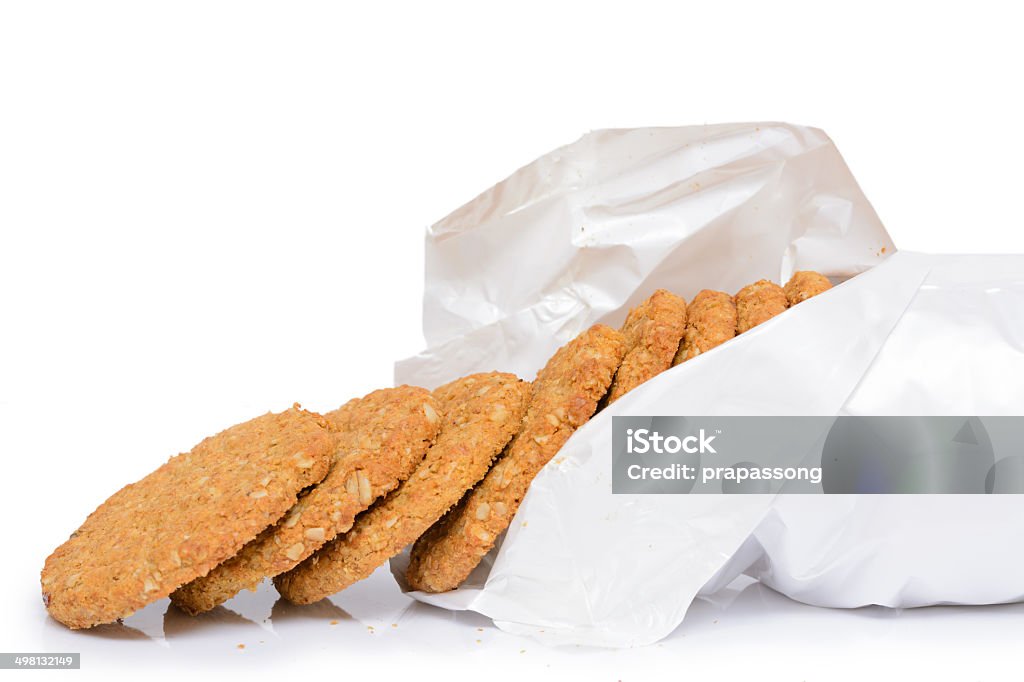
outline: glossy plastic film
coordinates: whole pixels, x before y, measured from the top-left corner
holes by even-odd
[[[1017,495],[818,496],[611,495],[611,428],[613,415],[1020,414],[1024,404],[1024,257],[938,256],[894,252],[893,244],[828,137],[817,129],[766,123],[681,128],[598,131],[540,158],[432,227],[427,235],[424,327],[428,350],[396,364],[396,382],[434,386],[472,371],[504,370],[531,379],[555,349],[594,322],[620,325],[628,309],[662,286],[689,299],[703,287],[732,292],[761,277],[783,283],[795,269],[814,269],[830,276],[837,286],[707,353],[657,376],[593,417],[535,479],[504,540],[459,590],[443,594],[409,593],[417,599],[451,609],[471,609],[493,618],[499,627],[552,644],[635,646],[655,642],[677,627],[697,593],[711,594],[744,573],[795,599],[822,606],[978,604],[1024,599],[1024,497]],[[402,586],[405,556],[393,560],[392,569]]]

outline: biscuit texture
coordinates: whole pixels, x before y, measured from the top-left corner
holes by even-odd
[[[622,333],[602,325],[595,325],[556,352],[534,380],[529,406],[522,429],[503,456],[480,483],[451,511],[415,543],[406,577],[413,588],[430,592],[441,592],[455,588],[466,579],[512,520],[531,482],[544,465],[556,454],[576,429],[590,419],[610,384],[625,353],[626,344]]]
[[[510,374],[496,372],[472,375],[442,386],[434,392],[441,408],[442,426],[436,441],[412,475],[394,491],[357,518],[351,530],[336,538],[293,569],[276,577],[274,583],[283,597],[294,604],[309,604],[335,593],[366,577],[422,534],[484,476],[492,463],[520,428],[529,394],[529,385]]]
[[[684,299],[664,289],[659,289],[640,305],[630,311],[621,329],[626,345],[626,351],[608,393],[607,403],[610,404],[633,389],[670,367],[679,347],[686,326],[687,306]]]
[[[785,293],[780,286],[770,281],[762,279],[741,289],[735,296],[735,303],[737,311],[737,334],[743,333],[785,311],[788,306],[788,301]]]
[[[737,321],[737,309],[732,297],[723,291],[701,290],[688,305],[686,328],[682,342],[672,364],[678,365],[731,339],[736,335]]]
[[[323,415],[335,438],[335,449],[331,468],[324,480],[302,497],[283,518],[209,573],[179,588],[171,594],[172,603],[192,615],[212,609],[244,589],[253,589],[266,577],[272,577],[292,568],[328,541],[351,527],[356,515],[366,509],[378,498],[391,491],[410,475],[436,437],[441,423],[438,401],[425,389],[408,385],[376,391]]]
[[[823,275],[814,271],[796,271],[784,287],[785,292],[790,307],[794,306],[831,288],[831,282]]]
[[[177,587],[209,572],[287,512],[302,489],[318,482],[326,475],[335,446],[323,418],[295,407],[284,412],[265,415],[230,428],[197,444],[190,452],[174,456],[156,471],[115,493],[86,519],[82,526],[46,560],[41,576],[43,597],[50,615],[72,629],[112,622],[170,594]]]

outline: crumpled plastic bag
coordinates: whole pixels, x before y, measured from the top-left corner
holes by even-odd
[[[630,647],[655,642],[676,628],[697,593],[710,594],[745,573],[796,599],[825,606],[997,603],[1024,599],[1024,542],[1024,497],[1014,496],[611,495],[611,427],[614,414],[688,415],[1013,414],[1024,408],[1024,257],[940,257],[898,253],[828,137],[818,129],[763,123],[677,128],[597,131],[530,164],[429,229],[423,326],[429,349],[396,365],[396,382],[433,386],[474,371],[505,370],[530,379],[555,350],[595,321],[619,326],[628,310],[661,286],[690,299],[702,287],[733,291],[762,277],[784,282],[797,269],[819,270],[841,284],[743,335],[655,378],[593,417],[535,479],[505,538],[459,590],[437,595],[409,592],[415,599],[452,609],[471,609],[493,618],[498,627],[551,643]],[[403,590],[406,557],[398,557],[391,567]]]

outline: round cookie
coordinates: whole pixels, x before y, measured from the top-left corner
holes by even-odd
[[[590,419],[607,389],[625,352],[625,342],[621,333],[603,325],[595,325],[558,350],[539,373],[533,384],[532,393],[523,427],[506,452],[485,477],[458,505],[427,531],[413,547],[407,578],[413,588],[429,592],[440,592],[456,588],[471,572],[494,544],[499,534],[507,528],[534,478],[541,469],[561,448],[576,429]]]
[[[626,345],[626,351],[608,393],[607,404],[610,404],[633,389],[670,367],[680,345],[685,329],[687,317],[687,305],[684,299],[664,289],[659,289],[640,305],[630,311],[621,329]]]
[[[787,297],[790,307],[794,306],[831,288],[831,283],[826,277],[815,271],[796,271],[784,287],[784,291]]]
[[[737,311],[737,326],[736,333],[741,334],[766,321],[786,310],[788,303],[786,295],[781,287],[770,281],[762,279],[741,289],[735,296],[735,303]]]
[[[375,391],[362,398],[351,400],[337,410],[323,414],[336,439],[332,466],[326,477],[299,500],[283,518],[209,573],[184,585],[171,594],[172,603],[192,615],[210,610],[245,589],[253,589],[266,577],[272,577],[292,568],[338,534],[348,530],[357,515],[409,476],[434,440],[440,428],[439,404],[429,391],[420,387],[401,386]]]
[[[442,427],[436,441],[412,475],[393,492],[357,518],[351,530],[333,540],[289,572],[277,576],[274,582],[281,595],[294,604],[309,604],[335,593],[367,576],[423,533],[485,475],[490,465],[520,428],[530,385],[509,374],[495,372],[468,376],[440,387],[434,394],[441,406]]]
[[[733,297],[723,291],[701,290],[688,305],[686,330],[678,351],[672,365],[678,365],[731,339],[736,335],[737,312]]]
[[[153,473],[115,493],[86,519],[82,526],[47,558],[41,576],[43,599],[50,614],[59,622],[76,629],[112,622],[170,594],[175,588],[209,571],[286,513],[302,489],[319,481],[327,474],[334,442],[322,418],[296,406],[284,412],[264,415],[230,428],[197,444],[190,452],[174,456]]]

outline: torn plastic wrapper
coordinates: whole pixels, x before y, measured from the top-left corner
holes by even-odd
[[[959,260],[893,252],[892,243],[829,139],[820,131],[781,124],[741,124],[690,128],[596,132],[529,165],[433,227],[428,235],[424,327],[430,349],[396,365],[396,382],[434,386],[472,371],[506,370],[531,379],[555,349],[596,321],[619,326],[627,310],[661,286],[689,298],[704,287],[732,292],[761,277],[783,282],[797,269],[819,270],[842,284],[728,343],[660,375],[618,401],[582,427],[535,480],[503,543],[459,590],[434,596],[412,591],[412,597],[447,608],[475,610],[491,617],[501,628],[550,642],[632,647],[657,641],[677,627],[696,593],[713,591],[744,572],[797,599],[828,606],[990,603],[1022,598],[1024,578],[1011,575],[1024,552],[1007,539],[1024,531],[1024,501],[1017,496],[939,497],[929,501],[879,496],[637,496],[611,494],[611,417],[616,414],[1010,414],[1024,406],[1024,258]],[[981,525],[990,530],[991,542],[966,536]],[[964,547],[986,558],[966,565]],[[405,558],[392,563],[401,584]],[[921,504],[929,505],[929,516],[913,512]],[[989,387],[1009,372],[1015,379]],[[968,365],[956,364],[970,350]]]
[[[796,268],[812,268],[841,279],[873,267],[894,250],[893,244],[829,138],[819,130],[779,124],[736,124],[698,127],[598,131],[536,160],[433,226],[427,235],[423,327],[429,349],[396,365],[396,379],[431,387],[482,368],[510,371],[530,379],[557,348],[597,321],[619,326],[626,312],[660,286],[690,298],[704,287],[732,292],[761,277],[784,282]]]

